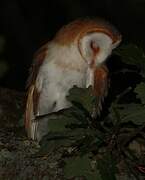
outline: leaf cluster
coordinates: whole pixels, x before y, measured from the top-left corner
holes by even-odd
[[[121,58],[125,68],[128,68],[127,74],[133,68],[135,73],[139,74],[141,77],[140,83],[135,85],[135,87],[129,87],[112,99],[108,108],[108,113],[104,116],[102,118],[98,117],[95,120],[92,116],[92,110],[96,101],[92,94],[92,88],[90,87],[85,89],[74,86],[70,91],[67,98],[72,103],[72,107],[52,114],[48,115],[49,121],[48,120],[49,132],[40,142],[41,148],[40,154],[46,154],[59,149],[63,151],[63,158],[65,162],[64,173],[67,178],[78,176],[90,180],[96,179],[99,180],[115,180],[122,175],[127,176],[127,179],[141,179],[145,172],[145,113],[145,56],[143,50],[135,45],[131,44],[127,45],[123,45],[113,53]],[[132,99],[130,103],[126,102],[124,98],[130,94],[132,94]]]

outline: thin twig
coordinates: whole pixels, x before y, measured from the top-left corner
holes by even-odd
[[[122,93],[117,96],[115,102],[114,100],[114,104],[117,104],[121,98],[125,95],[131,90],[132,90],[132,87],[127,87],[129,88],[125,89]]]

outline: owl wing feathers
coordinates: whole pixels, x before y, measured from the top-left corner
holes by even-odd
[[[47,53],[48,47],[47,49],[47,44],[46,44],[40,48],[35,54],[34,57],[34,61],[31,68],[30,69],[30,75],[27,82],[26,87],[28,89],[27,96],[26,108],[25,115],[25,126],[29,137],[33,139],[35,139],[35,135],[37,127],[37,122],[34,122],[35,116],[38,115],[38,104],[40,93],[41,93],[40,90],[37,89],[36,84],[36,80],[39,70],[39,69],[43,62]]]
[[[109,72],[106,66],[104,65],[100,67],[95,69],[94,72],[94,94],[96,97],[96,101],[95,108],[94,108],[92,116],[95,117],[100,114],[100,113],[102,109],[102,102],[104,101],[104,97],[107,96],[109,86],[110,82],[108,76]]]
[[[30,69],[30,75],[27,82],[27,86],[25,87],[29,87],[33,84],[35,84],[36,79],[39,69],[43,62],[47,54],[48,50],[48,43],[44,45],[34,54],[34,60],[32,65]]]

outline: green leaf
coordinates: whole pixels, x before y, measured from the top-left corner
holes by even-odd
[[[78,145],[78,143],[76,142],[83,141],[85,137],[90,135],[94,133],[92,130],[79,128],[80,129],[76,129],[60,132],[50,132],[45,136],[44,136],[40,142],[41,148],[40,152],[45,153],[47,153],[61,147],[70,147]]]
[[[112,155],[109,153],[107,153],[99,159],[97,159],[97,167],[100,173],[102,180],[116,180],[116,176],[115,174],[117,173],[117,169],[115,160],[113,160]]]
[[[41,151],[41,155],[42,153],[46,154],[54,151],[57,149],[60,149],[60,147],[67,147],[71,146],[72,141],[68,139],[68,138],[64,136],[63,138],[62,136],[57,139],[52,140],[48,140],[47,143],[45,140],[45,143],[41,145],[41,150],[40,148],[39,154]],[[44,140],[43,141],[44,143]]]
[[[61,133],[63,132],[59,133],[55,132],[56,133],[49,133],[45,136],[44,136],[40,142],[40,148],[41,146],[39,153],[38,151],[37,155],[41,155],[50,153],[63,146],[63,147],[67,147],[72,145],[70,144],[74,141],[69,138],[71,136],[69,135],[65,132]]]
[[[121,60],[125,63],[130,65],[134,65],[138,67],[139,65],[139,67],[143,65],[144,67],[145,65],[145,55],[143,50],[135,45],[136,44],[126,44],[128,45],[123,45],[118,48],[114,51],[114,53],[120,56],[121,56],[122,59]]]
[[[145,54],[143,50],[134,44],[126,44],[128,45],[123,45],[118,48],[114,51],[114,54],[116,54],[120,56],[123,63],[125,63],[129,65],[133,65],[137,67],[140,71],[140,75],[144,77],[145,77]]]
[[[143,124],[145,121],[145,107],[139,104],[131,103],[129,104],[120,104],[116,105],[116,108],[120,115],[121,121],[123,123],[132,122],[137,125],[143,125]],[[113,113],[112,113],[109,115],[113,117],[114,120],[115,116]]]
[[[98,151],[98,150],[104,143],[104,141],[96,136],[86,135],[83,139],[81,139],[79,143],[77,140],[77,144],[81,144],[80,149],[79,147],[80,155],[83,155],[92,151],[96,151],[94,152]]]
[[[86,156],[78,157],[79,156],[75,157],[72,157],[68,159],[65,160],[66,164],[64,168],[64,173],[66,178],[68,178],[78,176],[85,176],[87,180],[102,180],[102,179],[98,171],[96,170],[92,170],[91,163],[91,159],[90,159],[88,154],[84,155]]]
[[[89,112],[91,112],[93,108],[94,97],[92,93],[92,87],[84,88],[79,88],[76,86],[74,86],[69,92],[69,93],[68,97],[67,97],[69,101],[76,105],[77,104],[79,104],[83,106],[85,110],[86,109]]]
[[[67,117],[64,115],[63,114],[60,118],[60,116],[55,119],[50,119],[48,120],[48,124],[49,132],[62,132],[67,130],[66,127],[66,125],[76,122],[76,120],[73,116]]]
[[[49,114],[48,114],[41,116],[36,117],[36,120],[40,121],[44,119],[42,118],[47,118],[48,122],[47,120],[48,127],[49,132],[62,132],[70,129],[71,125],[75,125],[77,126],[81,125],[86,124],[88,123],[87,119],[83,112],[79,110],[79,109],[75,107],[71,107],[71,108],[60,110],[60,111]]]
[[[137,93],[136,97],[141,100],[142,104],[145,104],[145,83],[141,82],[141,83],[137,85],[134,91],[136,93]]]

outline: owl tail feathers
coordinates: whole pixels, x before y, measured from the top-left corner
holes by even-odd
[[[33,121],[35,122],[32,122],[31,126],[30,129],[31,127],[30,132],[30,138],[33,140],[38,140],[37,135],[38,126],[38,122],[37,121]]]
[[[28,94],[26,107],[25,118],[25,127],[28,137],[29,138],[33,140],[37,140],[37,135],[38,123],[39,122],[35,121],[35,117],[33,109],[33,102],[32,98],[33,100],[34,87],[32,86],[29,90]]]
[[[37,123],[35,120],[36,119],[32,119],[30,123],[29,122],[29,126],[26,127],[26,129],[28,137],[29,138],[33,140],[38,140],[37,137],[38,121]]]

